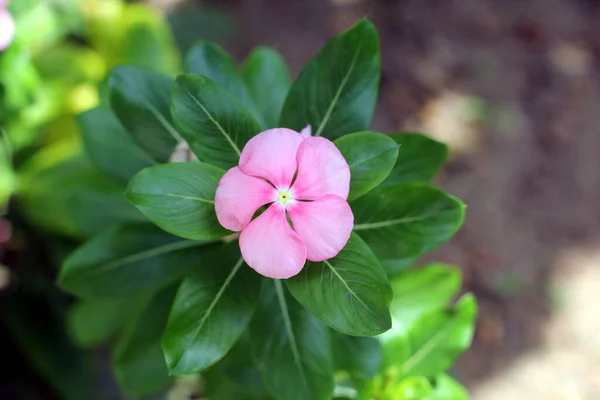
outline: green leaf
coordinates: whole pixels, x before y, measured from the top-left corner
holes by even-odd
[[[151,221],[166,231],[178,236],[189,239],[202,240],[219,238],[227,234],[226,230],[220,225],[216,217],[214,200],[217,186],[224,171],[211,165],[197,162],[187,162],[185,163],[173,163],[154,166],[141,171],[131,180],[126,192],[127,199],[133,204]]]
[[[339,138],[334,142],[348,163],[351,171],[350,193],[348,197],[348,201],[352,201],[368,192],[385,180],[394,166],[398,153],[398,146],[390,137],[376,132],[365,131],[350,134]]]
[[[354,385],[358,389],[364,385],[365,381],[374,377],[381,365],[382,359],[382,347],[380,341],[374,338],[362,337],[354,337],[341,334],[335,333],[332,341],[333,353],[336,369],[340,369],[349,373]]]
[[[381,260],[381,264],[389,278],[391,278],[401,273],[406,270],[417,262],[420,256],[410,256],[412,257],[401,258],[399,259]]]
[[[192,267],[200,267],[201,257],[205,249],[200,247],[202,242],[185,240],[166,233],[153,225],[116,226],[93,238],[70,255],[62,266],[59,276],[58,283],[63,289],[80,297],[115,297],[128,296],[141,292],[150,291],[167,285],[183,276]]]
[[[199,41],[189,51],[185,59],[185,71],[189,73],[199,74],[209,78],[226,89],[250,110],[254,111],[254,104],[243,79],[234,63],[225,50],[215,43],[204,41]]]
[[[420,268],[407,270],[400,274],[391,281],[394,297],[390,306],[395,330],[409,330],[416,320],[429,312],[445,308],[457,293],[461,285],[461,275],[459,269],[441,264],[431,264]]]
[[[400,399],[407,400],[417,399],[421,400],[430,395],[432,391],[432,387],[430,382],[427,378],[420,376],[411,376],[404,379],[397,384],[393,388],[393,394]]]
[[[51,231],[75,237],[81,237],[97,234],[116,224],[122,223],[141,222],[147,219],[134,207],[128,203],[123,193],[124,188],[122,183],[105,175],[92,166],[88,160],[82,157],[76,157],[46,168],[42,164],[37,172],[21,174],[19,198],[24,211],[31,222],[35,225]]]
[[[290,87],[290,77],[288,68],[284,60],[276,50],[266,47],[256,47],[248,57],[242,66],[241,73],[253,101],[258,114],[263,122],[263,128],[277,128],[284,101]]]
[[[250,326],[250,332],[254,357],[263,377],[263,382],[267,389],[276,400],[330,400],[334,388],[333,373],[333,364],[331,353],[329,332],[321,322],[306,311],[292,298],[285,293],[281,281],[274,279],[272,287],[270,283],[263,288],[257,313]]]
[[[173,39],[169,24],[166,20],[154,7],[150,7],[145,4],[129,4],[124,7],[118,30],[122,29],[122,43],[114,50],[108,50],[111,56],[116,57],[120,64],[131,64],[146,67],[170,75],[177,73],[181,68],[181,62],[179,52]],[[95,33],[99,36],[96,40],[105,40],[109,46],[114,45],[117,40],[107,35],[105,26],[98,24],[98,28]],[[104,18],[111,18],[111,12],[106,12]],[[110,24],[116,23],[111,19]]]
[[[113,355],[114,367],[117,380],[124,391],[133,395],[142,396],[154,393],[168,386],[172,380],[167,370],[161,346],[161,338],[164,331],[171,306],[176,292],[177,284],[162,290],[151,298],[130,322],[116,344]]]
[[[140,170],[156,163],[149,155],[136,145],[115,116],[109,109],[102,107],[97,107],[78,115],[77,121],[87,153],[98,168],[107,174],[126,182],[136,173]]]
[[[178,375],[198,372],[210,366],[225,356],[241,335],[252,316],[257,304],[261,283],[260,276],[245,265],[239,251],[239,246],[236,241],[207,252],[203,256],[205,265],[195,269],[186,276],[177,294],[163,339],[163,347],[170,373]]]
[[[85,347],[89,347],[105,343],[120,331],[135,308],[137,302],[129,300],[108,298],[109,299],[86,299],[78,301],[69,311],[68,316],[68,324],[71,335],[77,344]]]
[[[442,167],[447,157],[448,151],[447,146],[428,137],[421,134],[411,133],[403,133],[389,135],[399,146],[399,154],[395,165],[392,171],[387,178],[382,184],[382,188],[399,184],[414,183],[427,183],[431,181],[435,175]]]
[[[435,378],[434,389],[424,400],[468,400],[469,398],[468,393],[462,385],[451,377],[445,374],[441,374]]]
[[[110,102],[111,108],[137,144],[157,161],[162,162],[167,162],[177,142],[179,135],[173,125],[169,108],[169,92],[172,85],[172,79],[166,76],[141,67],[127,66],[119,66],[111,71],[108,78]]]
[[[408,332],[398,333],[394,329],[386,333],[382,338],[384,345],[384,359],[386,365],[394,365],[399,368],[401,376],[419,375],[431,378],[448,369],[454,362],[457,357],[470,346],[475,326],[476,308],[475,298],[469,294],[465,294],[457,303],[455,307],[437,311],[428,314],[416,321]]]
[[[361,238],[353,232],[345,248],[334,258],[320,262],[308,262],[299,274],[285,281],[292,294],[307,310],[333,328],[345,334],[357,336],[372,336],[387,331],[391,326],[389,307],[392,297],[392,292],[386,275],[375,256]]]
[[[452,237],[462,224],[464,217],[465,206],[462,202],[438,189],[422,184],[406,184],[377,189],[358,199],[351,204],[355,219],[354,230],[359,233],[381,262],[407,258],[420,255],[432,250]]]
[[[280,125],[299,131],[310,123],[316,136],[322,135],[327,138],[334,139],[345,134],[368,129],[374,112],[377,98],[380,70],[379,41],[375,27],[368,20],[362,19],[353,28],[332,38],[321,51],[302,71],[292,86],[286,99],[283,107]]]
[[[189,75],[180,75],[176,81],[171,94],[172,108],[172,115],[183,137],[200,160],[217,166],[226,169],[237,165],[241,151],[248,140],[261,131],[261,127],[248,109],[241,104],[232,94],[210,79],[200,75]]]

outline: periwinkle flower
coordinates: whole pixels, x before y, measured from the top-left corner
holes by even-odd
[[[261,274],[271,278],[283,279],[291,277],[300,272],[306,261],[322,261],[336,256],[348,242],[353,226],[354,218],[347,200],[350,183],[350,168],[341,153],[332,142],[324,138],[310,136],[310,127],[300,133],[284,128],[275,128],[261,133],[249,140],[241,153],[239,165],[230,169],[222,178],[216,191],[215,206],[218,219],[222,226],[233,231],[241,231],[239,243],[242,255],[247,264]],[[253,220],[256,211],[266,205],[266,210]]]

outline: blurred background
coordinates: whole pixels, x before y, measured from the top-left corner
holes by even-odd
[[[454,239],[427,258],[461,266],[465,276],[464,290],[474,292],[480,304],[480,312],[474,345],[452,372],[468,386],[474,400],[600,400],[600,23],[600,0],[305,0],[301,2],[266,0],[191,1],[155,0],[123,12],[124,3],[111,1],[12,0],[11,9],[17,22],[17,39],[0,57],[0,81],[2,85],[2,126],[16,134],[2,149],[6,161],[15,148],[43,150],[47,144],[61,142],[29,168],[38,168],[78,147],[72,116],[100,100],[91,88],[101,85],[107,69],[122,62],[143,63],[174,76],[178,69],[179,57],[197,38],[216,40],[240,61],[257,45],[271,45],[286,57],[294,77],[332,35],[351,26],[364,15],[372,20],[380,32],[382,60],[380,98],[372,129],[381,132],[419,131],[450,145],[451,159],[436,183],[468,204],[466,224]],[[69,302],[52,287],[45,287],[38,274],[52,275],[55,271],[28,271],[28,267],[67,252],[73,244],[71,238],[49,245],[35,228],[21,227],[17,218],[12,227],[2,220],[3,263],[10,266],[0,268],[0,310],[4,318],[0,327],[0,399],[11,399],[16,387],[29,387],[32,399],[61,399],[46,382],[61,371],[48,371],[55,349],[45,348],[39,337],[31,338],[41,352],[31,361],[21,353],[25,333],[36,326],[43,339],[53,335],[66,340],[41,318],[33,321],[15,321],[21,310]],[[111,400],[110,377],[102,375],[105,355],[98,353],[95,382]],[[2,202],[8,199],[19,178],[4,161]],[[21,229],[27,230],[28,246],[39,245],[40,253],[24,255]],[[159,45],[161,58],[151,60],[145,50]],[[158,10],[168,14],[168,25],[161,26]],[[19,302],[23,290],[36,294]],[[153,39],[149,41],[143,27],[147,23]],[[20,93],[23,98],[9,98],[6,93]],[[27,286],[15,283],[16,274]],[[11,92],[9,85],[22,85]]]

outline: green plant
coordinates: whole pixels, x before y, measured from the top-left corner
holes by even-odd
[[[168,387],[175,375],[201,374],[202,394],[211,399],[320,399],[341,398],[407,400],[466,399],[466,391],[444,373],[471,342],[476,311],[474,298],[467,294],[451,305],[461,283],[458,270],[441,264],[412,269],[418,258],[451,238],[463,222],[464,206],[459,200],[428,184],[447,157],[444,145],[418,134],[384,134],[368,131],[376,103],[380,70],[379,44],[376,29],[366,19],[333,38],[290,85],[286,64],[273,49],[257,48],[239,70],[225,52],[214,44],[202,41],[191,49],[184,61],[186,73],[175,79],[140,67],[120,66],[111,71],[108,81],[108,103],[81,114],[78,119],[86,150],[96,170],[80,181],[65,171],[64,181],[79,191],[66,201],[68,214],[78,216],[67,229],[95,235],[67,258],[60,271],[59,286],[81,299],[71,315],[74,336],[81,344],[92,345],[114,340],[113,360],[116,375],[125,392],[140,397]],[[332,259],[307,263],[298,275],[286,280],[266,279],[245,266],[235,235],[221,226],[215,212],[215,192],[225,170],[237,166],[241,148],[261,131],[278,126],[299,131],[309,124],[316,135],[332,140],[351,168],[349,201],[354,217],[354,230],[346,246]],[[177,163],[169,162],[177,147],[189,147],[198,160]],[[127,184],[126,196],[133,206],[119,192]]]

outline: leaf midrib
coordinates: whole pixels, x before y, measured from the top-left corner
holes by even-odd
[[[286,330],[290,343],[291,350],[294,358],[294,361],[299,371],[302,380],[306,388],[308,388],[308,382],[305,375],[295,337],[292,327],[291,319],[289,313],[285,296],[282,285],[281,280],[274,280],[275,289],[282,314]]]
[[[407,360],[401,366],[401,373],[405,373],[409,371],[413,368],[433,351],[441,342],[447,333],[455,324],[455,320],[456,314],[449,320],[443,326],[432,338],[427,341],[427,343],[418,350]]]
[[[147,106],[151,112],[157,119],[166,129],[176,141],[181,141],[182,139],[180,135],[177,131],[163,116],[148,100],[146,100],[147,104]]]
[[[233,149],[239,157],[241,154],[241,152],[235,143],[221,125],[216,121],[212,115],[192,93],[188,89],[184,89],[185,91],[192,99],[197,105],[206,115],[209,119],[217,128],[222,134]]]
[[[320,136],[325,127],[332,115],[333,111],[336,106],[340,96],[349,79],[351,75],[354,70],[358,56],[362,47],[362,34],[361,37],[349,68],[336,92],[332,101],[329,106],[323,119],[315,135],[316,137]]]
[[[336,276],[343,284],[351,295],[368,311],[377,318],[377,313],[376,313],[368,307],[356,293],[350,288],[348,284],[333,266],[326,260],[324,260],[324,262],[331,270]]]
[[[203,243],[195,241],[184,240],[182,241],[170,243],[154,248],[135,253],[116,260],[111,261],[93,270],[94,274],[103,273],[125,265],[129,264],[166,253],[202,245]]]
[[[395,148],[388,148],[384,150],[365,158],[358,161],[354,163],[349,165],[350,170],[351,169],[361,164],[371,160],[377,157],[379,157],[385,153],[395,150],[397,147]]]
[[[183,140],[180,135],[175,128],[160,112],[145,95],[142,95],[143,101],[148,109],[154,116],[165,128],[171,135],[176,141]],[[129,86],[134,92],[138,91],[134,88],[131,88],[131,85],[127,85],[128,88]],[[125,79],[121,78],[123,81]]]
[[[214,308],[217,304],[225,291],[237,273],[241,266],[243,262],[243,258],[241,256],[229,274],[210,304],[202,318],[198,326],[194,332],[191,342],[195,342],[198,335],[204,326],[206,322],[210,316]]]
[[[445,213],[452,212],[459,208],[453,208],[451,209],[442,210],[435,213],[412,217],[405,217],[389,220],[368,223],[358,224],[354,224],[354,230],[364,230],[382,228],[395,225],[413,222],[426,219],[435,217]]]
[[[179,198],[196,201],[211,204],[215,204],[214,200],[208,199],[192,196],[183,195],[174,193],[150,193],[132,192],[131,194],[139,196],[139,195],[144,196],[151,196],[162,197],[160,196],[168,197]]]

